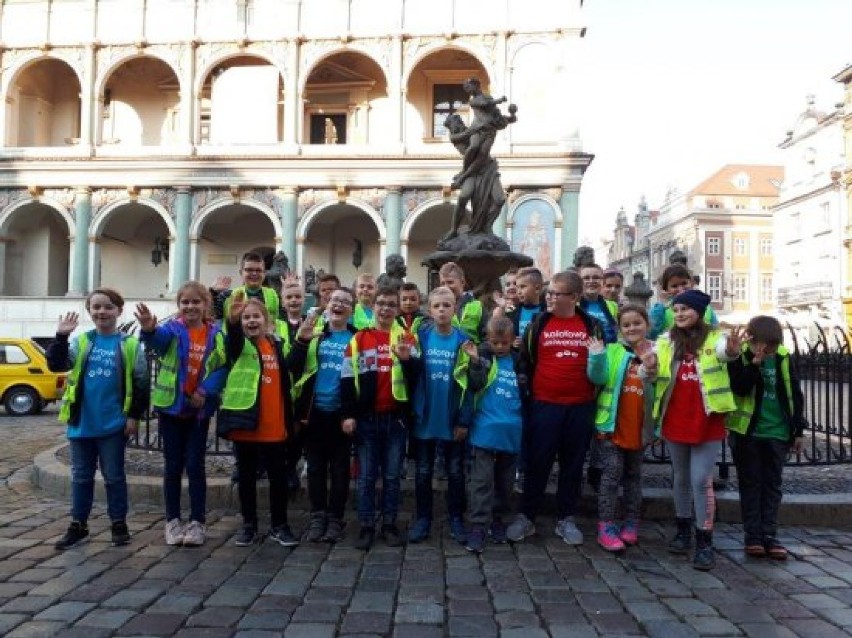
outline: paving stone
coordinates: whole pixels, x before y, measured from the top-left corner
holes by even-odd
[[[649,638],[700,638],[700,634],[692,627],[688,624],[675,621],[652,621],[642,625]]]
[[[825,621],[818,619],[788,619],[783,621],[784,625],[800,636],[827,638],[848,638],[848,634],[844,631]]]
[[[0,614],[15,613],[38,613],[55,602],[55,598],[47,596],[22,596],[12,599],[0,608]]]
[[[534,611],[534,606],[533,601],[529,595],[524,593],[519,593],[499,592],[493,594],[493,603],[494,607],[497,612],[510,611]]]
[[[293,613],[291,621],[295,623],[337,623],[342,612],[342,606],[338,604],[327,602],[314,602],[312,603],[306,603],[298,607]]]
[[[672,611],[660,602],[631,602],[624,603],[627,610],[639,623],[646,623],[652,621],[668,620],[669,621],[676,621],[677,619]]]
[[[214,607],[207,607],[189,617],[186,622],[187,627],[230,627],[235,626],[243,614],[243,609],[232,607],[212,606]]]
[[[534,612],[530,611],[513,610],[497,613],[494,617],[501,630],[501,636],[505,635],[505,632],[510,629],[525,628],[529,629],[540,626],[540,621]]]
[[[716,616],[687,616],[683,619],[698,632],[702,636],[737,636],[742,634],[735,625],[726,619]]]
[[[444,611],[443,606],[433,603],[399,603],[396,609],[394,619],[394,624],[443,624],[444,620]]]
[[[137,615],[133,618],[125,625],[118,630],[117,636],[168,636],[172,634],[182,625],[186,618],[182,615],[178,614],[154,613],[145,613]]]
[[[348,613],[357,612],[375,612],[392,613],[394,604],[394,597],[393,593],[387,592],[356,592],[352,597],[348,609]]]
[[[490,602],[486,600],[449,600],[448,611],[451,616],[464,616],[493,615],[494,610]]]
[[[354,634],[356,633],[385,635],[391,626],[392,613],[389,611],[384,613],[378,612],[349,612],[344,617],[341,629],[341,633],[348,634]]]
[[[597,638],[598,634],[593,626],[586,623],[580,624],[554,625],[549,626],[549,631],[552,638]]]
[[[147,608],[147,612],[164,613],[176,613],[188,616],[195,610],[199,608],[203,601],[203,596],[195,595],[179,592],[168,592],[159,597],[151,606]]]
[[[239,631],[234,634],[234,638],[282,638],[283,632],[250,629]]]
[[[847,605],[828,594],[820,593],[814,594],[801,594],[790,596],[795,600],[805,607],[812,610],[817,610],[837,608],[845,608]]]
[[[549,634],[542,629],[532,626],[528,626],[524,628],[519,627],[515,628],[501,629],[500,634],[500,638],[548,638]]]
[[[302,602],[301,598],[289,596],[264,595],[257,598],[251,607],[251,611],[256,612],[264,612],[268,611],[281,612],[291,614]]]
[[[284,638],[334,638],[336,627],[334,624],[302,623],[298,624],[292,624],[288,626],[284,633]]]
[[[15,627],[28,620],[29,616],[25,614],[17,613],[4,613],[0,613],[0,635],[6,635]]]
[[[70,624],[72,623],[96,606],[94,603],[71,602],[61,602],[46,609],[34,616],[34,620],[39,621],[61,621]]]
[[[786,627],[777,625],[776,623],[742,623],[738,626],[744,634],[750,638],[794,638],[798,635]]]
[[[852,609],[848,608],[839,609],[833,608],[823,609],[817,610],[818,615],[839,627],[852,628]]]
[[[428,625],[406,624],[396,624],[394,628],[393,638],[443,638],[444,634],[442,627],[436,627]]]
[[[231,586],[226,585],[217,588],[213,594],[204,601],[204,606],[248,607],[261,592],[259,589],[254,589],[249,587]]]
[[[454,616],[450,615],[448,625],[448,632],[451,637],[458,636],[473,636],[492,637],[498,634],[497,624],[492,618],[483,616]]]
[[[171,638],[232,638],[234,630],[225,628],[215,628],[205,627],[203,628],[183,628],[177,631]]]
[[[714,608],[699,600],[686,598],[664,598],[659,601],[669,607],[680,616],[719,616]]]
[[[79,620],[75,625],[88,628],[117,629],[127,623],[132,617],[136,615],[135,611],[124,609],[94,609]]]
[[[51,638],[65,627],[65,623],[57,621],[31,621],[20,624],[10,632],[6,634],[4,638]]]
[[[133,589],[128,589],[119,592],[106,600],[101,604],[105,607],[124,608],[140,610],[148,606],[162,594],[157,590]]]
[[[61,630],[52,638],[111,638],[113,631],[112,629],[91,627],[76,625]]]
[[[242,616],[237,625],[239,629],[252,630],[277,630],[282,631],[286,628],[290,621],[290,614],[282,611],[275,612],[269,611],[263,611],[259,612],[253,611],[249,611]]]

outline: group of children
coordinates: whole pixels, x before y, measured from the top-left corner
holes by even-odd
[[[527,267],[507,276],[505,295],[492,314],[466,290],[464,271],[452,262],[440,268],[440,285],[429,293],[424,317],[416,284],[378,288],[370,275],[359,276],[353,291],[328,274],[318,281],[318,306],[303,316],[304,291],[296,278],[284,279],[280,295],[262,285],[263,258],[249,252],[241,262],[242,287],[214,293],[192,280],[177,291],[178,314],[161,325],[144,304],[135,306],[141,339],[119,333],[116,325],[125,301],[114,290],[93,290],[85,303],[96,328],[70,339],[80,320],[74,312],[61,317],[48,357],[52,369],[71,370],[60,418],[67,422],[72,456],[72,521],[56,548],[65,549],[86,539],[97,465],[104,475],[113,543],[129,542],[123,445],[146,408],[149,387],[142,343],[159,355],[159,370],[151,395],[164,448],[165,543],[194,546],[205,543],[205,453],[211,416],[216,412],[216,434],[232,441],[240,469],[238,487],[243,524],[234,541],[244,547],[260,539],[256,497],[257,469],[262,466],[269,480],[270,539],[289,547],[299,543],[287,520],[288,474],[305,451],[310,515],[304,540],[335,543],[344,535],[352,445],[357,455],[357,547],[367,551],[379,536],[390,547],[404,542],[397,521],[402,470],[407,452],[414,461],[415,511],[406,539],[413,544],[429,538],[433,521],[433,476],[437,451],[442,450],[447,476],[446,503],[450,535],[473,552],[482,552],[487,540],[520,542],[533,533],[554,461],[559,460],[556,534],[571,545],[584,542],[575,520],[587,452],[591,451],[589,476],[598,491],[598,544],[615,552],[638,542],[641,499],[641,470],[645,446],[660,436],[671,453],[677,531],[668,548],[686,554],[695,538],[694,567],[708,570],[714,565],[712,474],[721,441],[728,433],[740,484],[746,552],[753,556],[787,557],[776,535],[782,466],[791,446],[801,446],[803,397],[776,319],[756,316],[744,331],[720,332],[707,295],[693,287],[692,275],[680,265],[667,268],[659,284],[667,300],[651,308],[617,304],[622,277],[592,264],[553,275],[545,291],[541,271]],[[518,468],[524,484],[517,514],[509,521],[509,495]],[[187,472],[191,513],[185,523],[181,516],[181,478]],[[622,516],[618,517],[618,489],[623,489]]]

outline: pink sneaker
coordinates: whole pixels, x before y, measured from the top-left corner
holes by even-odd
[[[599,545],[606,550],[612,552],[618,552],[625,550],[625,545],[619,536],[619,530],[617,525],[611,521],[605,522],[598,522],[598,533],[597,540]]]
[[[624,544],[630,546],[638,544],[638,521],[634,520],[628,520],[624,522],[619,535]]]

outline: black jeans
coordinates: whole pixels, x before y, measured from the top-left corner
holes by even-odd
[[[181,492],[182,477],[185,469],[188,479],[188,491],[190,503],[190,520],[205,523],[207,486],[205,468],[205,458],[208,432],[210,419],[193,417],[186,418],[160,413],[159,418],[159,430],[163,446],[164,460],[164,473],[163,482],[166,507],[166,520],[181,519]]]
[[[271,523],[273,528],[287,524],[288,489],[286,476],[287,458],[287,443],[244,442],[236,441],[234,445],[239,468],[238,490],[240,501],[240,508],[244,523],[257,526],[257,469],[260,463],[266,469],[269,482],[269,492]]]
[[[782,498],[782,472],[790,447],[789,442],[776,439],[758,438],[731,433],[728,438],[737,472],[745,540],[745,544],[762,544],[765,540],[775,538],[777,531],[777,516]]]
[[[349,490],[351,438],[342,431],[339,412],[325,412],[313,408],[308,424],[301,434],[306,447],[308,490],[312,513],[326,512],[331,516],[342,520],[344,513]],[[328,483],[330,478],[330,490]]]

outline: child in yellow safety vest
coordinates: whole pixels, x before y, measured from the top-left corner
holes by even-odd
[[[657,340],[658,371],[654,402],[654,417],[661,425],[662,436],[667,443],[673,470],[673,492],[678,531],[668,547],[672,553],[686,554],[691,546],[693,507],[695,512],[695,548],[693,567],[700,570],[710,570],[715,564],[712,541],[715,506],[712,477],[721,442],[725,437],[724,421],[726,413],[736,410],[725,363],[739,356],[741,339],[739,333],[727,335],[707,325],[702,318],[710,302],[710,297],[697,289],[687,289],[673,299],[674,325],[668,334]]]
[[[94,324],[94,328],[70,340],[70,334],[78,327],[79,315],[72,311],[61,317],[56,329],[56,339],[47,350],[48,365],[51,371],[58,372],[70,370],[59,416],[59,420],[68,424],[67,433],[70,442],[72,483],[71,500],[71,522],[67,531],[54,545],[58,550],[68,549],[87,539],[89,532],[87,523],[92,507],[95,485],[95,471],[99,467],[104,480],[113,545],[125,545],[131,541],[126,520],[128,501],[125,467],[125,450],[127,437],[136,434],[138,421],[146,413],[149,384],[144,351],[135,337],[118,332],[117,321],[123,310],[125,300],[116,290],[101,288],[91,292],[86,299],[85,306]]]
[[[207,395],[202,385],[209,357],[216,349],[219,326],[211,319],[212,301],[208,289],[198,281],[188,281],[180,287],[177,293],[178,316],[158,326],[157,319],[144,303],[137,304],[135,316],[141,328],[140,339],[158,355],[160,362],[152,396],[152,405],[157,412],[164,457],[163,491],[166,508],[165,541],[167,545],[199,546],[205,542],[206,496],[205,456],[210,418],[216,406],[216,397]],[[181,521],[181,483],[184,469],[187,475],[191,517],[185,526]],[[227,371],[221,367],[212,374],[223,376]]]
[[[749,342],[744,344],[740,356],[726,364],[737,410],[727,415],[730,445],[736,467],[744,532],[745,553],[754,557],[768,556],[777,560],[786,560],[788,551],[777,539],[777,515],[782,497],[782,470],[790,450],[801,452],[805,422],[803,411],[804,399],[795,367],[786,348],[782,345],[783,331],[779,322],[770,316],[758,316],[751,319],[744,333]]]
[[[627,305],[617,314],[621,341],[606,345],[606,383],[598,395],[595,425],[602,473],[598,494],[599,523],[597,541],[605,550],[617,552],[637,543],[640,510],[642,497],[641,474],[644,449],[654,436],[654,427],[652,414],[654,383],[657,371],[657,360],[652,343],[647,338],[649,319],[643,306]],[[623,502],[624,522],[620,526],[616,521],[619,486],[623,486]],[[593,339],[589,350],[599,352],[605,348],[601,341]]]

